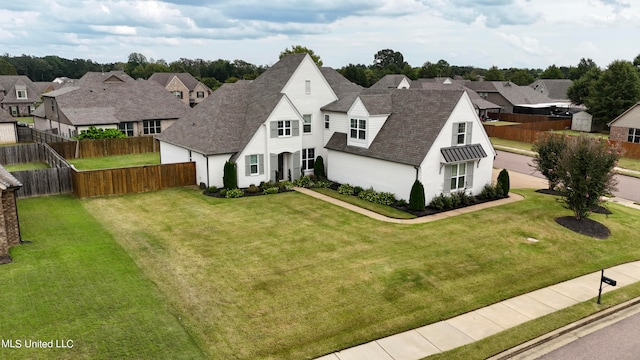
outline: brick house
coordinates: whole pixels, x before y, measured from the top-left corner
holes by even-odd
[[[20,229],[19,225],[15,193],[22,185],[14,176],[0,165],[0,201],[2,205],[2,211],[0,211],[0,264],[10,263],[9,248],[21,243]]]
[[[609,123],[607,124],[610,128],[610,140],[613,140],[623,142],[640,143],[640,102],[635,104]]]
[[[0,108],[7,111],[12,117],[30,116],[40,102],[40,90],[27,76],[21,75],[0,75]]]
[[[203,101],[205,99],[212,93],[212,90],[194,77],[189,73],[153,73],[149,79],[158,83],[176,97],[192,107]]]

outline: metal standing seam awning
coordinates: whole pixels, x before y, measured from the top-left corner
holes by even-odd
[[[487,157],[487,155],[483,148],[481,144],[469,144],[471,145],[458,146],[443,148],[440,149],[442,156],[444,161],[440,162],[444,164],[452,163],[461,162],[481,159]]]

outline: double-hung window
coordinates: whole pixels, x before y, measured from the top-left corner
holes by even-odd
[[[278,121],[277,124],[278,136],[281,137],[286,137],[291,136],[291,121],[289,120],[285,120],[283,121]]]
[[[25,90],[17,90],[16,93],[17,99],[27,99],[27,91]]]
[[[259,173],[259,159],[258,155],[250,155],[249,158],[250,162],[249,167],[250,171],[250,175],[258,175]]]
[[[330,116],[328,115],[324,115],[324,128],[326,129],[330,129]]]
[[[305,170],[310,170],[314,169],[315,155],[315,149],[313,148],[309,148],[307,149],[302,149],[302,169]]]
[[[146,135],[155,134],[159,134],[161,131],[161,121],[159,120],[144,120],[143,123],[143,134]]]
[[[183,95],[182,91],[173,91],[172,93],[175,97],[179,99],[183,99]]]
[[[303,133],[311,133],[312,126],[311,123],[311,117],[313,117],[309,114],[305,114],[307,115],[303,115]]]
[[[640,129],[629,128],[628,138],[628,142],[636,143],[640,143]]]
[[[197,91],[196,96],[197,94],[197,98],[204,98],[204,91]]]
[[[457,124],[457,135],[456,137],[457,145],[462,145],[466,144],[466,123],[462,122]]]
[[[128,137],[130,137],[134,136],[134,132],[133,127],[134,126],[133,122],[122,122],[124,123],[119,123],[118,126],[119,130]]]
[[[457,164],[450,165],[451,169],[451,178],[449,179],[450,183],[450,191],[454,192],[455,191],[460,190],[465,188],[465,184],[466,172],[467,163],[461,163]]]
[[[350,119],[350,138],[360,140],[365,140],[366,138],[366,120],[362,119]]]

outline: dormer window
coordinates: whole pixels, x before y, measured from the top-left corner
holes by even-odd
[[[362,140],[366,140],[366,122],[368,122],[364,119],[350,119],[350,138],[353,139]]]
[[[172,93],[175,97],[179,99],[183,99],[183,95],[182,91],[173,91]]]
[[[16,91],[16,95],[17,99],[27,99],[27,93],[26,89],[19,89],[17,90]]]

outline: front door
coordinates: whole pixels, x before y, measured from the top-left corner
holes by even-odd
[[[285,159],[285,155],[284,153],[280,153],[279,155],[278,153],[278,168],[277,172],[276,181],[281,181],[284,179],[284,175],[285,165],[284,167]]]

